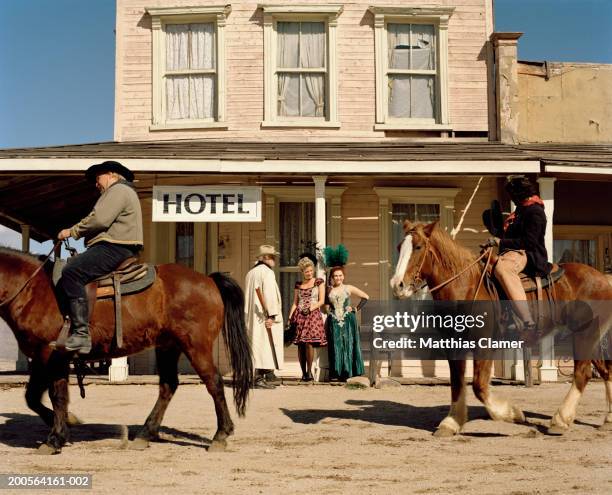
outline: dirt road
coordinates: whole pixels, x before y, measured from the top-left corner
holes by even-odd
[[[290,494],[377,493],[384,494],[425,493],[523,494],[612,493],[612,433],[596,430],[603,420],[606,406],[602,382],[590,384],[579,408],[577,425],[563,437],[549,437],[540,432],[568,390],[568,384],[547,384],[528,389],[517,386],[495,386],[495,392],[511,398],[525,410],[529,425],[503,424],[484,419],[486,412],[470,393],[469,405],[470,421],[460,436],[449,439],[434,439],[430,433],[448,411],[449,387],[411,385],[387,390],[353,390],[338,386],[283,386],[273,390],[257,390],[252,397],[246,419],[235,419],[236,431],[225,453],[208,453],[206,449],[216,425],[212,401],[202,385],[181,385],[167,413],[160,442],[143,451],[121,450],[121,425],[127,425],[132,436],[150,411],[158,392],[155,385],[88,385],[86,400],[79,398],[77,388],[71,385],[72,411],[87,423],[73,428],[72,441],[59,456],[36,456],[34,450],[47,433],[45,425],[26,408],[22,387],[0,390],[0,473],[92,473],[94,493],[120,493]]]

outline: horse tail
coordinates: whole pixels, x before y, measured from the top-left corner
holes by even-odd
[[[247,333],[244,311],[245,304],[243,291],[233,278],[218,272],[209,275],[213,280],[220,292],[225,308],[225,322],[222,329],[226,349],[233,372],[233,389],[235,406],[239,416],[244,416],[249,392],[253,386],[254,376],[250,342]]]

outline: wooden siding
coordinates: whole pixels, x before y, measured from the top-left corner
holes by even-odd
[[[373,17],[367,9],[371,5],[423,6],[421,0],[392,0],[364,2],[343,2],[344,10],[339,18],[337,48],[338,60],[338,111],[342,127],[337,129],[260,129],[263,118],[263,38],[262,13],[255,2],[243,0],[232,2],[226,28],[227,92],[227,114],[229,130],[149,131],[152,110],[151,79],[152,70],[151,19],[145,12],[145,7],[192,6],[198,3],[192,0],[117,0],[117,27],[115,140],[122,141],[182,139],[317,140],[334,139],[375,140],[385,138],[385,132],[373,130],[375,119],[375,74]],[[456,7],[449,25],[449,107],[451,123],[455,131],[487,131],[487,75],[484,50],[492,15],[489,0],[456,0],[452,2],[437,0],[427,4]],[[389,132],[389,136],[410,137],[418,134]],[[305,0],[299,3],[317,4],[321,1]]]

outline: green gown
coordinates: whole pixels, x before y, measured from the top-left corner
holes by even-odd
[[[341,291],[335,290],[330,293],[329,297],[331,312],[328,318],[328,326],[330,342],[330,369],[332,378],[337,378],[344,380],[353,376],[364,375],[364,365],[360,345],[360,335],[355,312],[347,312],[346,308],[350,305],[350,297],[346,289]]]

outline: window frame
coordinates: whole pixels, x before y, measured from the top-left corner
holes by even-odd
[[[397,187],[373,187],[379,201],[379,292],[381,300],[388,300],[391,296],[389,282],[393,268],[390,259],[391,251],[391,228],[392,204],[396,203],[403,204],[438,204],[440,209],[440,216],[439,225],[448,232],[452,230],[454,222],[454,205],[457,194],[460,192],[461,188]]]
[[[586,240],[595,242],[595,264],[594,268],[603,272],[606,267],[604,262],[605,250],[607,247],[612,252],[612,226],[606,225],[579,225],[553,224],[553,241],[558,240]]]
[[[452,130],[449,114],[448,103],[448,28],[449,20],[455,9],[451,7],[433,7],[425,8],[403,7],[370,7],[369,10],[374,16],[376,75],[376,117],[375,130],[433,130],[448,131]],[[396,24],[433,25],[436,39],[436,55],[435,88],[436,99],[433,119],[413,118],[393,118],[389,116],[389,91],[388,80],[389,76],[388,57],[388,27],[389,23]],[[390,69],[396,73],[416,74],[430,71]]]
[[[264,119],[261,123],[262,128],[294,127],[309,128],[340,128],[337,111],[338,89],[337,64],[337,32],[338,18],[343,9],[343,5],[299,5],[293,6],[259,5],[263,12],[264,40]],[[277,27],[277,22],[324,22],[326,35],[326,48],[325,115],[321,117],[300,117],[296,116],[284,117],[278,115],[278,78],[277,55],[278,34]]]
[[[226,20],[231,10],[230,4],[225,6],[152,8],[145,9],[152,19],[152,121],[149,131],[159,131],[181,129],[227,129],[226,116],[226,81],[225,32]],[[166,109],[165,69],[166,56],[165,52],[166,40],[165,26],[172,24],[194,24],[196,23],[213,23],[215,35],[215,102],[216,116],[207,119],[171,120],[167,118]],[[192,72],[202,73],[208,70],[198,70]]]

